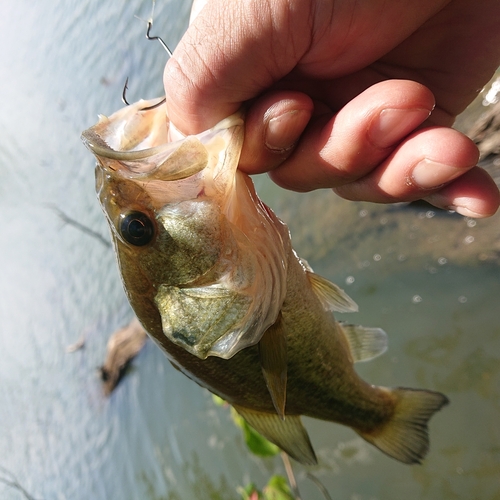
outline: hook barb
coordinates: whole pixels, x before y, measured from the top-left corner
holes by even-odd
[[[126,92],[128,89],[128,82],[129,78],[127,77],[123,88],[122,95],[122,100],[127,106],[131,104],[126,100]]]

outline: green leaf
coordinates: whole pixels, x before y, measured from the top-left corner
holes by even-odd
[[[267,486],[263,489],[264,496],[264,500],[294,500],[294,498],[285,477],[279,475],[275,475],[270,478]]]
[[[246,445],[252,453],[258,456],[267,457],[274,456],[280,453],[281,450],[275,445],[265,438],[248,424],[241,416],[237,414],[235,410],[231,409],[232,417],[236,424],[242,429]]]
[[[284,476],[275,475],[270,478],[268,483],[261,493],[254,484],[250,483],[244,488],[237,488],[242,500],[295,500]]]
[[[225,400],[214,394],[212,394],[212,399],[216,406],[227,406],[228,404]]]
[[[254,483],[250,483],[245,487],[238,487],[237,490],[240,495],[242,500],[265,500],[263,497],[261,491],[260,493]]]
[[[282,450],[269,441],[254,429],[231,407],[231,416],[236,425],[242,429],[245,442],[250,451],[257,456],[268,457],[277,455]],[[227,402],[221,398],[215,395],[212,395],[213,402],[218,406],[228,406]]]

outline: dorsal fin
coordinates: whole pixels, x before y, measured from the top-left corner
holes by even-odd
[[[250,425],[267,439],[285,451],[286,453],[299,462],[306,465],[317,465],[317,460],[314,451],[310,442],[308,434],[301,421],[300,416],[296,415],[287,415],[284,421],[276,414],[256,411],[246,408],[233,405],[235,409]]]
[[[384,353],[387,349],[387,334],[381,328],[369,328],[340,322],[339,324],[348,341],[352,357],[354,362],[370,360]]]
[[[354,312],[358,311],[358,306],[343,290],[333,283],[309,270],[306,270],[306,273],[313,290],[322,303],[325,309],[340,312]]]
[[[285,419],[286,388],[287,378],[287,353],[286,334],[281,314],[280,312],[275,323],[266,330],[258,344],[262,371],[275,408],[281,419]]]

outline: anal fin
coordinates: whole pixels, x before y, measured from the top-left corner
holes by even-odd
[[[277,414],[260,412],[238,406],[234,406],[235,410],[256,430],[271,442],[278,446],[294,459],[305,465],[317,465],[317,459],[311,444],[308,434],[301,421],[300,416],[294,416],[287,415],[284,421]]]
[[[281,419],[284,420],[285,416],[287,373],[287,355],[286,334],[281,314],[280,313],[275,323],[266,330],[258,344],[261,364],[263,374],[275,408]]]
[[[372,328],[340,322],[339,324],[348,341],[353,362],[364,361],[370,360],[384,353],[387,349],[387,334],[381,328]]]

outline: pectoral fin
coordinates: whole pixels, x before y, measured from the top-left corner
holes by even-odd
[[[325,309],[340,312],[354,312],[358,311],[358,306],[343,290],[333,283],[311,271],[306,271],[308,278],[313,290],[322,303]]]
[[[317,460],[308,435],[301,421],[300,416],[288,416],[283,420],[275,414],[260,412],[237,406],[233,406],[236,410],[250,425],[267,439],[282,449],[293,458],[304,465],[317,465]]]
[[[287,378],[287,355],[286,334],[281,314],[280,312],[277,320],[271,327],[267,329],[259,343],[259,350],[260,358],[263,374],[275,408],[281,419],[285,419],[286,388]]]
[[[370,360],[384,353],[387,349],[387,335],[381,328],[369,328],[358,325],[354,325],[341,322],[339,324],[348,341],[353,362],[364,361]]]

